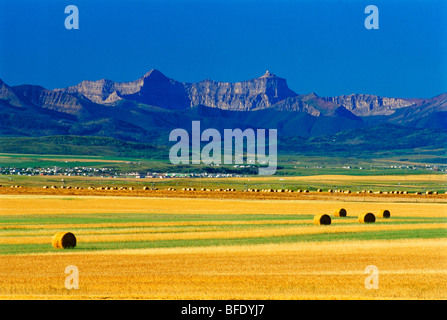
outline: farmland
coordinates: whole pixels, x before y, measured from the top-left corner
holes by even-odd
[[[365,199],[347,195],[334,198],[288,198],[286,194],[281,198],[238,197],[249,193],[236,191],[236,196],[225,198],[218,192],[211,192],[212,196],[188,197],[184,191],[168,197],[154,191],[148,195],[71,195],[62,193],[69,190],[53,190],[53,194],[4,193],[0,198],[0,273],[7,276],[0,277],[0,297],[22,299],[225,299],[372,299],[380,298],[402,299],[445,299],[447,278],[447,216],[444,197],[432,198],[417,203],[405,198],[388,198],[383,195],[374,195]],[[56,250],[51,245],[51,237],[58,231],[71,231],[77,236],[78,244],[74,249]],[[79,269],[80,284],[78,290],[69,290],[64,287],[66,265],[76,265]],[[385,208],[391,211],[390,219],[378,218],[374,224],[359,224],[356,217],[365,210],[375,213]],[[380,272],[380,284],[377,290],[365,289],[365,267],[369,265],[376,265]],[[313,215],[326,213],[332,216],[332,225],[313,226]],[[333,217],[334,210],[342,207],[347,210],[347,217]]]

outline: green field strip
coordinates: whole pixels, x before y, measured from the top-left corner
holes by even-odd
[[[295,243],[298,245],[303,242],[342,241],[359,241],[382,240],[421,239],[434,239],[447,238],[447,229],[442,228],[436,229],[403,230],[389,231],[387,230],[377,231],[308,234],[264,237],[209,239],[166,240],[148,241],[129,241],[90,243],[81,243],[75,249],[59,250],[61,254],[73,252],[82,252],[102,250],[133,249],[156,248],[206,247],[211,246],[237,246],[263,244]],[[57,252],[50,244],[2,244],[0,247],[0,254],[4,255],[34,253]]]
[[[152,234],[175,233],[200,232],[225,231],[261,230],[296,227],[307,227],[313,225],[312,219],[306,223],[270,223],[254,224],[235,224],[230,221],[226,224],[212,225],[214,224],[194,225],[181,225],[171,226],[167,225],[151,226],[107,226],[109,227],[97,226],[93,227],[85,226],[68,225],[63,228],[42,228],[32,229],[15,227],[2,229],[0,225],[0,237],[23,237],[42,236],[46,235],[51,236],[57,232],[64,231],[69,231],[79,235],[87,234],[91,235],[98,234],[139,234],[148,233]],[[422,221],[414,219],[407,220],[403,219],[379,219],[374,225],[385,224],[390,226],[419,224],[430,225],[428,224],[446,223],[447,219],[434,218],[430,219],[425,219]],[[357,219],[341,218],[332,219],[332,225],[340,225],[347,226],[358,225]],[[102,232],[105,230],[109,230],[109,232]]]
[[[120,234],[124,235],[129,234],[154,234],[177,233],[200,232],[237,231],[244,231],[286,228],[307,227],[314,224],[310,221],[309,223],[291,224],[250,224],[236,225],[232,224],[224,225],[206,225],[174,226],[146,227],[97,227],[75,228],[67,227],[55,229],[25,229],[10,231],[12,230],[0,230],[0,237],[12,237],[37,236],[52,235],[58,232],[66,230],[78,235],[95,235]],[[108,232],[94,232],[102,230],[108,230]]]
[[[28,229],[19,231],[17,230],[8,233],[4,230],[0,233],[0,237],[25,237],[46,236],[51,237],[56,233],[62,231],[73,232],[77,237],[85,235],[118,235],[147,234],[167,234],[186,233],[203,232],[238,231],[269,230],[306,227],[313,226],[313,223],[309,222],[310,223],[294,224],[270,224],[236,225],[220,225],[214,226],[210,225],[204,226],[191,226],[187,227],[183,226],[157,227],[127,227],[119,228],[115,227],[109,228],[100,227],[90,228],[68,228],[70,227],[54,229]],[[385,223],[390,226],[409,225],[406,223],[379,222],[374,224],[377,225]],[[351,223],[347,223],[339,224],[339,226],[348,226],[359,225],[358,221]],[[433,224],[435,223],[426,223],[423,225]]]
[[[90,213],[88,214],[71,214],[35,215],[16,215],[0,216],[0,226],[10,224],[18,225],[22,224],[26,225],[39,224],[71,224],[100,223],[111,223],[152,222],[181,222],[204,221],[253,221],[276,220],[300,220],[313,219],[313,215],[266,214],[176,214],[172,214],[168,213],[164,214],[148,214],[144,213],[132,214],[127,213],[99,214]]]
[[[93,223],[97,224],[104,223],[118,223],[161,222],[193,222],[198,221],[202,222],[235,221],[257,221],[280,220],[312,220],[315,215],[272,214],[215,214],[211,213],[207,214],[172,214],[168,213],[164,214],[139,213],[131,214],[127,213],[101,214],[88,213],[90,214],[67,214],[37,215],[14,215],[0,216],[0,230],[4,227],[11,225],[17,226],[24,225],[47,224],[68,224],[72,225]],[[419,223],[423,222],[438,223],[447,222],[447,217],[392,217],[389,219],[378,218],[377,221],[387,220],[390,221],[399,221],[403,223]],[[356,215],[349,215],[343,218],[331,217],[335,221],[342,219],[357,219]]]

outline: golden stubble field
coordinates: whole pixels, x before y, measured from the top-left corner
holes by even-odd
[[[447,252],[445,241],[417,240],[410,244],[406,241],[338,242],[305,243],[298,245],[264,245],[233,247],[156,249],[70,254],[49,254],[0,257],[1,287],[1,298],[6,299],[209,299],[441,299],[447,298],[446,288],[447,278],[446,264]],[[64,285],[66,275],[64,271],[67,265],[76,265],[79,271],[79,289],[66,289]],[[367,276],[364,269],[369,265],[376,265],[379,271],[379,289],[366,289],[364,282]]]
[[[417,203],[391,202],[386,198],[372,202],[352,201],[346,197],[343,201],[327,200],[323,201],[313,200],[268,200],[220,199],[218,194],[214,193],[215,198],[159,198],[155,197],[85,196],[21,195],[1,195],[0,215],[72,214],[105,213],[159,213],[198,214],[206,213],[221,214],[316,214],[328,212],[332,213],[335,209],[342,207],[351,212],[359,213],[368,210],[376,211],[385,207],[392,211],[394,216],[442,217],[447,215],[445,202],[421,202]]]
[[[270,244],[172,248],[158,248],[96,251],[56,250],[50,253],[32,254],[0,255],[0,298],[5,299],[447,299],[447,243],[445,238],[437,239],[415,239],[351,241],[330,241]],[[446,217],[445,203],[412,203],[362,202],[350,202],[303,200],[259,200],[115,197],[80,197],[3,195],[1,199],[0,216],[27,216],[39,214],[59,215],[72,214],[116,213],[199,214],[303,214],[332,213],[334,208],[345,207],[351,215],[364,211],[365,207],[373,211],[386,207],[396,217]],[[65,286],[65,268],[69,265],[75,265],[79,271],[79,289],[68,290]],[[379,271],[379,289],[369,289],[365,288],[365,267],[375,265]],[[371,225],[352,228],[383,228],[387,226]],[[343,224],[334,227],[343,232]],[[406,224],[404,228],[415,228]]]

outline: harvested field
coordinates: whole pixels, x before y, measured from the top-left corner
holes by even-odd
[[[5,215],[67,214],[108,213],[171,213],[188,214],[192,213],[239,214],[307,214],[314,215],[324,213],[333,214],[334,210],[340,207],[340,201],[331,200],[323,201],[318,201],[307,199],[285,199],[281,200],[275,199],[259,199],[259,201],[247,199],[193,198],[177,198],[173,197],[168,199],[159,197],[122,197],[117,195],[108,197],[94,196],[69,196],[71,197],[48,195],[1,195],[0,199],[2,204],[0,208],[0,216]],[[365,211],[365,206],[372,212],[377,212],[385,207],[396,216],[416,216],[427,217],[446,216],[445,204],[429,202],[410,203],[406,202],[390,202],[384,197],[373,202],[347,201],[343,202],[343,206],[351,216]]]
[[[82,179],[76,182],[82,184],[83,188],[55,186],[43,185],[38,187],[34,186],[22,186],[15,188],[6,186],[0,187],[0,195],[54,195],[77,196],[140,197],[183,198],[216,199],[276,200],[322,200],[374,202],[384,200],[391,202],[432,202],[447,203],[447,196],[444,192],[428,194],[424,193],[384,192],[368,193],[366,190],[348,193],[344,192],[333,192],[338,190],[333,190],[329,193],[327,188],[321,192],[317,191],[310,191],[300,192],[301,190],[294,192],[254,192],[252,188],[247,193],[241,190],[223,191],[227,189],[189,188],[174,188],[165,186],[153,189],[147,186],[131,187],[126,184],[135,183],[137,179],[127,179],[122,181],[124,188],[117,185],[110,185],[110,181],[104,179],[104,184],[90,188]],[[293,183],[296,179],[297,183],[302,182],[309,184],[318,185],[322,183],[344,183],[345,181],[363,184],[368,184],[372,181],[364,177],[348,176],[337,176],[337,180],[331,181],[331,176],[319,176],[315,177],[286,177],[281,179],[288,183]],[[411,180],[406,180],[408,184],[414,183],[419,184],[424,181],[428,181],[438,188],[445,188],[446,175],[423,175],[421,176],[411,176]],[[233,183],[243,184],[243,180],[239,178],[221,180],[229,184]],[[377,176],[378,181],[392,181],[397,177],[391,176]],[[252,183],[262,183],[266,178],[255,178],[250,179]],[[211,183],[210,179],[197,179],[199,184]],[[174,182],[173,178],[164,180]],[[393,188],[391,184],[388,189]]]
[[[53,195],[17,195],[0,195],[0,295],[0,299],[20,299],[233,299],[443,299],[447,298],[447,214],[443,203],[418,203],[388,202],[386,197],[376,202],[304,200],[187,198]],[[78,243],[74,249],[58,250],[52,247],[51,239],[58,232],[74,232]],[[66,265],[78,266],[80,275],[80,289],[70,291],[64,287]],[[365,269],[367,265],[376,265],[380,272],[379,290],[369,290],[364,287]],[[377,212],[386,207],[393,215],[387,219],[378,218],[374,224],[359,224],[356,218],[363,211]],[[313,216],[324,213],[331,215],[332,225],[317,226],[313,224]],[[333,212],[342,206],[349,212],[348,217],[336,217]]]
[[[101,299],[105,298],[126,299],[338,299],[447,299],[447,249],[445,241],[427,240],[414,240],[410,246],[406,240],[395,241],[337,242],[305,243],[298,245],[266,245],[196,248],[152,249],[120,251],[107,253],[54,254],[15,256],[0,256],[0,273],[9,276],[0,278],[0,298]],[[64,270],[67,265],[77,265],[80,273],[80,289],[68,291],[64,286]],[[376,265],[379,270],[379,290],[367,290],[364,285],[365,275],[364,270],[367,265]]]

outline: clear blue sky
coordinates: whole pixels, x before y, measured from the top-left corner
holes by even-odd
[[[364,1],[236,0],[160,0],[156,1],[94,0],[42,0],[36,1],[0,0],[0,78],[10,85],[38,84],[50,89],[74,85],[84,80],[109,79],[120,82],[135,80],[151,69],[158,69],[169,77],[184,82],[194,82],[206,79],[234,82],[259,77],[267,70],[287,79],[289,87],[297,93],[315,92],[322,97],[356,93],[376,94],[383,96],[428,98],[447,91],[447,1],[373,0]],[[366,15],[363,8],[374,3],[379,9],[379,30],[368,30],[363,26]],[[64,23],[66,16],[64,8],[71,3],[79,8],[79,30],[65,30]]]

